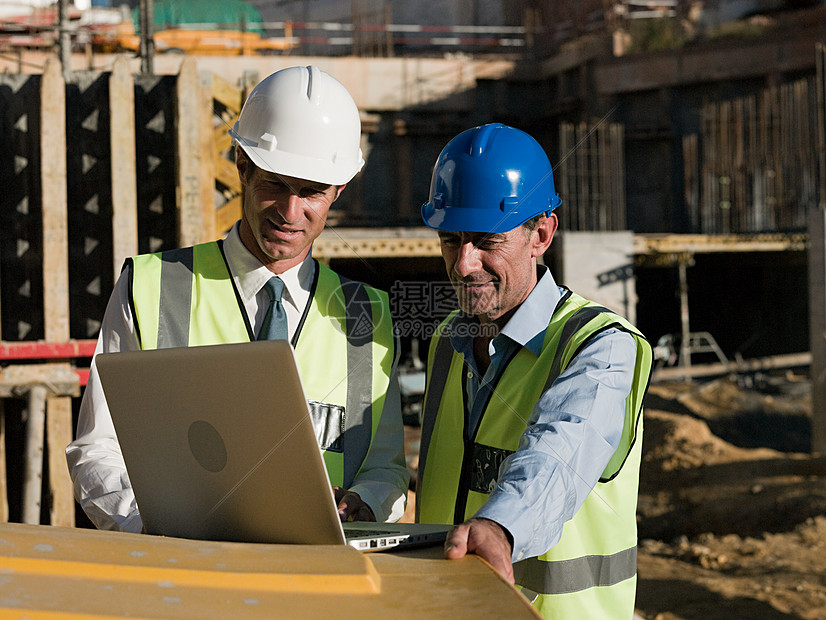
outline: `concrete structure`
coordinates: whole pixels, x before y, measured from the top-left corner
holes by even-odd
[[[347,87],[360,109],[365,111],[388,112],[426,107],[430,111],[468,111],[473,105],[472,92],[481,80],[499,80],[514,72],[514,62],[509,60],[475,60],[469,57],[441,58],[340,58],[289,56],[185,56],[177,54],[155,56],[154,67],[155,75],[177,75],[185,58],[195,58],[199,71],[209,72],[238,87],[251,84],[284,67],[314,64],[333,75]],[[91,57],[75,53],[72,57],[72,71],[110,72],[118,59],[127,59],[133,73],[140,73],[140,59],[127,55],[96,55]],[[19,58],[7,55],[0,56],[0,73],[42,73],[49,55],[42,52],[26,52]]]
[[[552,268],[557,282],[570,288],[580,295],[601,304],[635,323],[636,319],[636,288],[634,276],[634,234],[630,231],[608,232],[590,232],[558,231],[551,246]]]

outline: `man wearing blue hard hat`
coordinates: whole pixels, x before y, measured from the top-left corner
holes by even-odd
[[[637,329],[620,316],[558,284],[540,259],[549,248],[559,223],[554,210],[562,203],[554,188],[551,164],[541,146],[525,132],[498,123],[463,131],[446,145],[435,164],[428,201],[422,207],[423,222],[438,231],[447,272],[458,298],[459,308],[444,320],[431,341],[422,428],[416,507],[418,521],[455,523],[444,549],[448,559],[474,553],[484,558],[508,580],[517,584],[546,618],[632,618],[636,591],[636,509],[642,437],[642,402],[651,371],[651,347]]]

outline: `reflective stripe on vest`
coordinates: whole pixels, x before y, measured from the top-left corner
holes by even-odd
[[[539,558],[514,563],[514,572],[516,583],[538,594],[552,595],[573,593],[594,587],[606,587],[614,585],[633,577],[636,573],[637,561],[637,547],[635,546],[607,556],[593,555],[566,560],[546,561]]]
[[[343,430],[339,431],[340,446],[321,445],[332,483],[348,487],[355,477],[367,453],[381,415],[395,353],[387,294],[339,276],[323,265],[316,263],[316,278],[307,309],[293,339],[297,361],[313,415],[330,414],[332,406],[343,415]],[[161,348],[242,342],[253,339],[250,325],[229,273],[218,241],[191,247],[132,258],[131,301],[142,348]],[[314,424],[320,440],[324,433]]]
[[[600,482],[574,517],[564,525],[560,542],[540,558],[531,558],[513,564],[517,583],[538,593],[553,595],[584,591],[596,587],[621,591],[624,605],[633,607],[633,595],[623,583],[636,575],[636,535],[635,512],[641,440],[641,406],[650,373],[651,349],[640,333],[623,319],[569,292],[556,311],[546,334],[541,365],[536,367],[537,358],[526,351],[518,353],[502,374],[475,437],[440,437],[434,441],[434,428],[446,428],[451,433],[458,433],[458,420],[446,425],[439,421],[449,400],[452,416],[464,416],[461,403],[462,357],[453,351],[448,334],[442,333],[450,327],[453,315],[444,321],[431,348],[423,413],[417,500],[417,519],[425,521],[459,522],[473,515],[487,499],[487,494],[468,489],[467,481],[458,484],[451,476],[469,477],[470,472],[462,456],[464,450],[481,448],[490,452],[510,452],[516,449],[519,437],[527,425],[514,422],[520,417],[527,420],[539,395],[551,385],[585,344],[597,333],[613,327],[629,332],[638,344],[634,383],[626,403],[626,418],[619,447],[603,472]],[[488,424],[488,411],[498,408],[512,413],[505,426]],[[508,392],[513,403],[505,404],[495,401],[497,392]],[[468,495],[461,515],[461,499],[456,494],[464,489]],[[540,381],[538,391],[522,383]],[[431,466],[439,468],[439,477],[430,472]],[[440,465],[430,465],[430,452]],[[535,376],[546,368],[547,376]],[[603,593],[600,598],[620,595]]]
[[[159,315],[158,319],[157,342],[157,348],[186,347],[189,343],[190,312],[192,293],[192,288],[194,253],[190,247],[189,251],[162,254]]]

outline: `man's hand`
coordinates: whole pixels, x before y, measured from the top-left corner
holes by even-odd
[[[376,518],[370,507],[363,501],[357,493],[343,489],[337,486],[333,486],[334,493],[339,515],[341,521],[370,521],[375,522]]]
[[[503,527],[491,520],[482,518],[473,518],[455,527],[448,534],[445,544],[445,557],[449,559],[458,559],[469,553],[473,553],[483,558],[509,583],[514,584],[513,568],[511,559],[512,553],[512,545]]]

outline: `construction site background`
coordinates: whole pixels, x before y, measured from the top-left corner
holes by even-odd
[[[727,369],[771,364],[823,368],[823,271],[810,266],[821,260],[826,167],[823,109],[826,12],[822,6],[746,22],[756,33],[724,40],[697,39],[692,45],[630,53],[669,38],[677,7],[658,3],[659,38],[630,36],[645,19],[609,20],[617,11],[604,11],[596,29],[581,20],[553,45],[542,47],[535,36],[554,14],[546,3],[523,3],[522,25],[484,27],[522,29],[500,35],[521,44],[494,44],[498,53],[467,53],[474,47],[449,40],[431,41],[420,56],[404,55],[422,41],[358,47],[359,33],[394,31],[385,11],[379,28],[350,23],[348,50],[363,50],[363,56],[298,56],[294,32],[282,54],[157,54],[152,75],[140,72],[143,59],[131,53],[107,54],[77,29],[67,67],[55,61],[55,8],[36,33],[52,37],[43,45],[21,45],[0,54],[0,185],[0,335],[5,428],[4,519],[75,524],[76,517],[61,449],[71,438],[76,408],[107,297],[125,256],[218,238],[239,216],[241,196],[227,134],[251,85],[271,72],[295,64],[316,64],[343,81],[361,109],[366,167],[337,204],[313,254],[342,272],[390,291],[400,282],[414,283],[426,292],[445,282],[437,242],[419,223],[418,208],[426,196],[432,163],[444,143],[467,126],[497,120],[525,129],[543,144],[555,165],[555,179],[563,201],[560,235],[546,259],[564,284],[629,316],[658,347],[662,369],[671,366],[684,378],[700,374],[690,368],[710,361]],[[426,308],[425,323],[410,323],[404,339],[408,413],[415,413],[429,326],[441,319],[437,308]],[[31,411],[48,407],[42,428],[33,427]],[[811,448],[823,450],[826,438],[816,423]]]

